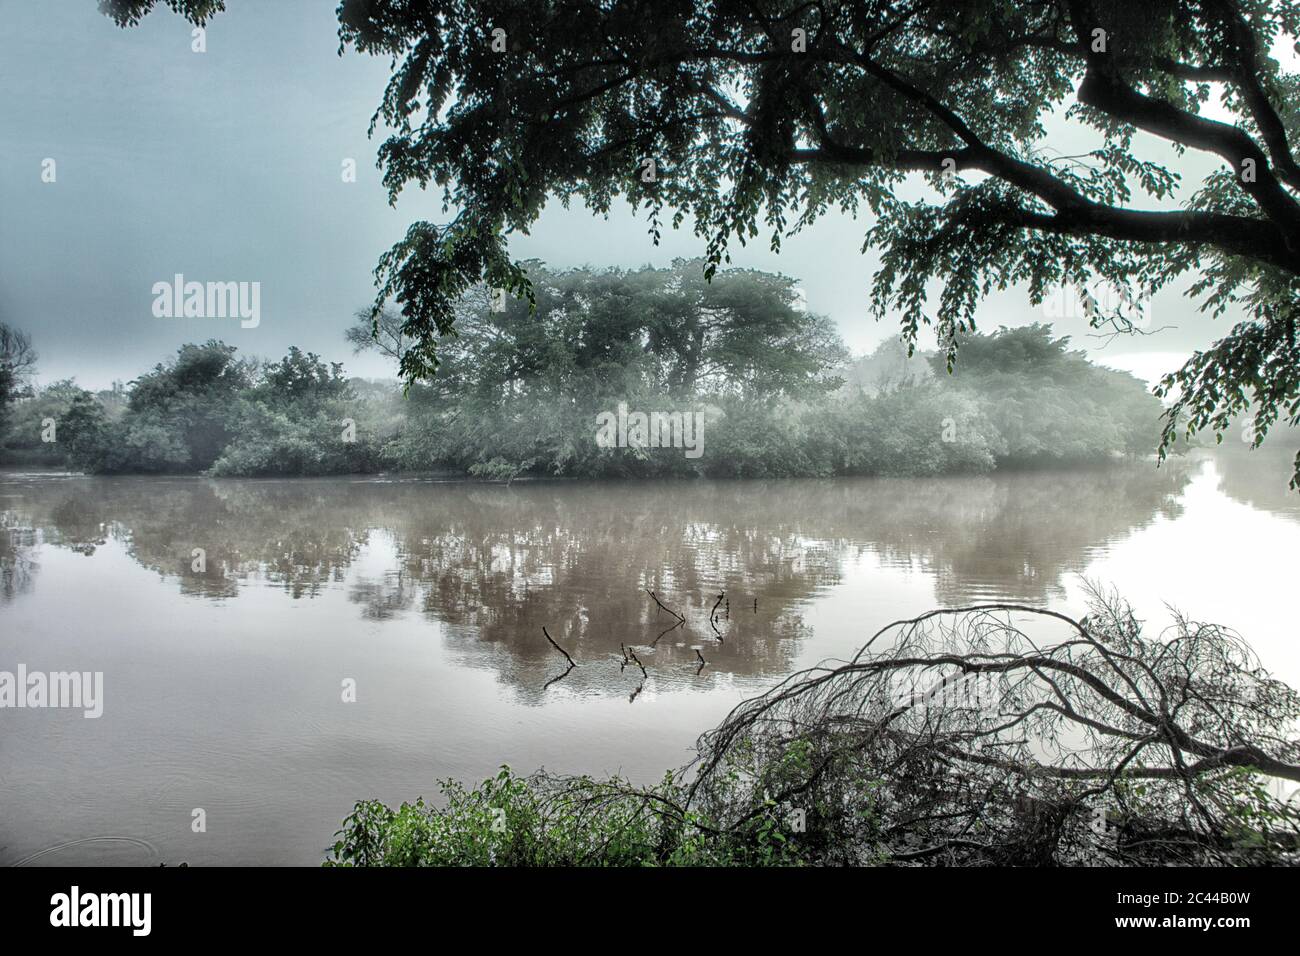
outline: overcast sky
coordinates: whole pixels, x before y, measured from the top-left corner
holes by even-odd
[[[39,381],[71,377],[92,388],[140,374],[185,342],[220,338],[250,353],[275,358],[295,344],[346,364],[355,375],[392,375],[392,368],[373,356],[352,357],[342,335],[355,310],[371,302],[375,261],[416,219],[440,220],[438,195],[411,191],[390,209],[373,163],[379,142],[365,133],[388,76],[388,60],[338,52],[334,0],[235,0],[209,25],[206,53],[191,52],[191,25],[166,9],[156,10],[138,28],[121,30],[97,12],[94,0],[0,0],[0,202],[0,320],[30,331],[40,354]],[[802,282],[810,309],[833,317],[850,347],[860,353],[897,332],[896,324],[871,320],[865,300],[875,259],[859,252],[869,222],[832,214],[772,256],[765,241],[732,254],[736,264],[786,273]],[[607,220],[553,205],[532,233],[511,243],[517,258],[541,258],[554,267],[666,265],[673,257],[700,255],[704,245],[688,231],[667,234],[657,249],[624,206]],[[1151,378],[1228,330],[1232,317],[1210,321],[1172,291],[1155,299],[1151,326],[1177,326],[1152,336],[1114,342],[1101,351],[1080,318],[1057,320],[1057,328],[1101,361]],[[255,329],[231,319],[154,317],[152,286],[178,273],[188,280],[261,282],[261,322]],[[985,330],[1049,318],[1020,291],[989,298],[978,317]],[[1166,143],[1149,154],[1196,178],[1213,166],[1207,159],[1174,160]],[[345,158],[356,159],[357,182],[344,183],[340,169]],[[46,159],[54,159],[56,182],[41,181]]]

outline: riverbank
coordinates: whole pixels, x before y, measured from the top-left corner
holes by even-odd
[[[653,786],[637,786],[622,777],[516,775],[507,768],[474,788],[444,780],[438,804],[359,801],[337,835],[325,865],[396,866],[759,866],[824,865],[1056,866],[1289,865],[1300,861],[1300,808],[1269,789],[1279,782],[1300,783],[1300,747],[1293,738],[1300,715],[1300,695],[1256,668],[1254,658],[1221,626],[1185,621],[1156,641],[1145,638],[1132,610],[1114,594],[1093,591],[1088,615],[1080,619],[1006,602],[940,610],[881,628],[850,661],[797,673],[761,696],[744,702],[699,741],[694,761]],[[1177,697],[1173,713],[1159,703]]]
[[[813,335],[826,348],[795,361],[790,345],[771,343],[761,356],[722,350],[717,374],[669,375],[634,349],[616,361],[568,354],[570,333],[557,326],[539,343],[542,327],[521,315],[503,329],[467,332],[483,350],[507,349],[506,369],[484,360],[410,387],[346,378],[340,365],[294,348],[276,363],[253,359],[218,341],[189,345],[127,386],[92,394],[70,382],[55,383],[11,405],[0,445],[32,460],[56,456],[77,470],[99,474],[205,474],[226,477],[443,472],[491,480],[537,477],[598,478],[815,478],[857,476],[908,477],[986,473],[1011,467],[1067,467],[1150,454],[1159,442],[1160,403],[1132,375],[1097,366],[1041,324],[972,337],[964,344],[961,371],[950,376],[939,357],[876,356],[847,365],[841,350]],[[537,365],[535,351],[544,344],[559,366]]]

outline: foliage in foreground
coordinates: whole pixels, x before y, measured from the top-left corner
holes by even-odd
[[[1171,631],[1152,641],[1123,602],[1096,593],[1091,614],[1078,621],[1041,609],[1005,604],[936,611],[881,629],[850,663],[804,671],[736,709],[721,725],[700,738],[696,761],[650,788],[616,778],[516,775],[507,768],[472,790],[447,780],[438,806],[419,800],[394,810],[377,801],[361,801],[344,823],[325,865],[1065,865],[1285,864],[1300,861],[1300,808],[1276,795],[1278,781],[1300,782],[1300,741],[1294,738],[1300,695],[1259,668],[1246,645],[1231,631],[1178,617]]]
[[[441,784],[441,808],[419,799],[394,810],[378,801],[360,801],[344,823],[326,865],[389,866],[774,865],[801,863],[799,849],[773,814],[749,841],[717,839],[708,821],[697,814],[679,812],[688,795],[681,781],[671,772],[656,788],[637,788],[621,778],[556,778],[543,774],[523,777],[505,768],[472,790],[451,779]]]

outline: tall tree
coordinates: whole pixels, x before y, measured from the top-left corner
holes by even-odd
[[[0,436],[8,420],[8,411],[10,404],[23,394],[27,379],[35,369],[37,354],[28,334],[0,321]]]
[[[710,283],[704,280],[700,260],[676,260],[671,268],[550,270],[536,260],[526,263],[535,302],[532,310],[515,300],[498,300],[481,284],[457,301],[455,330],[440,341],[439,393],[499,395],[527,382],[545,379],[585,394],[618,395],[633,375],[640,386],[670,395],[799,397],[831,390],[841,384],[834,372],[848,357],[830,319],[802,309],[796,285],[789,277],[752,270],[721,270]],[[357,349],[369,348],[399,360],[409,344],[401,335],[397,317],[385,309],[377,315],[379,336],[372,336],[373,321],[368,312],[359,313],[344,335]]]
[[[1300,348],[1296,340],[1300,263],[1300,168],[1290,143],[1300,133],[1299,80],[1269,55],[1276,43],[1300,37],[1300,4],[1282,0],[1079,0],[935,2],[928,0],[744,0],[628,2],[517,0],[343,0],[338,9],[342,46],[393,58],[394,72],[375,118],[391,128],[379,155],[390,197],[410,184],[441,186],[447,223],[418,222],[378,263],[379,301],[399,301],[408,338],[401,371],[411,380],[436,371],[438,338],[454,326],[457,296],[479,281],[528,295],[528,277],[507,253],[506,235],[534,223],[549,198],[580,198],[600,213],[619,197],[648,212],[653,234],[689,219],[706,246],[709,271],[727,261],[729,246],[769,230],[771,246],[832,208],[876,214],[866,240],[883,254],[871,291],[876,314],[897,313],[908,341],[933,324],[951,363],[981,299],[993,289],[1022,282],[1036,302],[1054,285],[1102,280],[1149,295],[1186,275],[1203,309],[1217,314],[1238,303],[1248,317],[1161,381],[1161,393],[1175,398],[1166,413],[1162,452],[1182,429],[1221,431],[1255,400],[1257,443],[1277,419],[1300,423]],[[1139,152],[1138,132],[1215,157],[1220,168],[1189,195],[1178,196],[1179,174]],[[1060,157],[1047,148],[1048,129],[1066,123],[1087,127],[1100,144],[1083,157]],[[926,176],[940,201],[907,201],[895,193],[905,176]],[[104,0],[118,23],[133,23],[155,0]],[[220,5],[210,0],[169,0],[169,5],[198,20]],[[1201,113],[1216,90],[1231,123]],[[1093,320],[1130,327],[1122,311]]]
[[[235,426],[233,411],[240,392],[251,384],[254,372],[252,364],[236,358],[236,348],[215,340],[201,344],[187,343],[177,350],[176,357],[133,380],[128,402],[129,420],[134,427],[168,432],[168,447],[184,447],[183,457],[168,464],[196,470],[209,468],[232,438]],[[291,372],[294,366],[286,359]]]

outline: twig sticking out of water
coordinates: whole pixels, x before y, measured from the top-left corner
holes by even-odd
[[[677,619],[679,623],[684,624],[686,621],[685,617],[663,604],[654,592],[650,589],[646,589],[647,593],[651,596],[659,608],[667,612]]]
[[[652,598],[660,609],[667,612],[675,619],[674,623],[664,630],[652,641],[650,646],[654,647],[663,636],[673,630],[680,627],[684,627],[686,623],[686,618],[682,615],[665,605],[657,596],[653,591],[647,588],[646,591]]]
[[[696,651],[697,657],[700,663],[696,673],[698,674],[701,673],[707,662],[703,657],[699,649],[697,647]]]
[[[719,594],[717,600],[710,613],[710,625],[716,637],[720,643],[724,643],[722,634],[716,623],[718,609],[725,599],[725,592]]]
[[[640,669],[644,677],[648,677],[648,674],[644,666],[635,653],[631,648],[627,648],[627,653],[631,659]]]
[[[551,637],[545,626],[543,626],[543,633],[550,644],[566,658],[571,668],[576,667],[576,663],[568,653],[559,645]]]
[[[544,690],[558,681],[566,677],[577,666],[576,663],[566,651],[552,639],[544,625],[543,628],[543,633],[550,644],[566,658],[568,666],[562,674],[558,675],[545,683],[543,688]]]
[[[629,703],[634,702],[637,697],[643,690],[648,675],[644,666],[632,649],[620,644],[624,657],[621,669],[626,666],[629,662],[634,662],[640,669],[643,676],[642,680],[632,692],[629,697]],[[673,626],[675,627],[680,626],[680,622]]]

